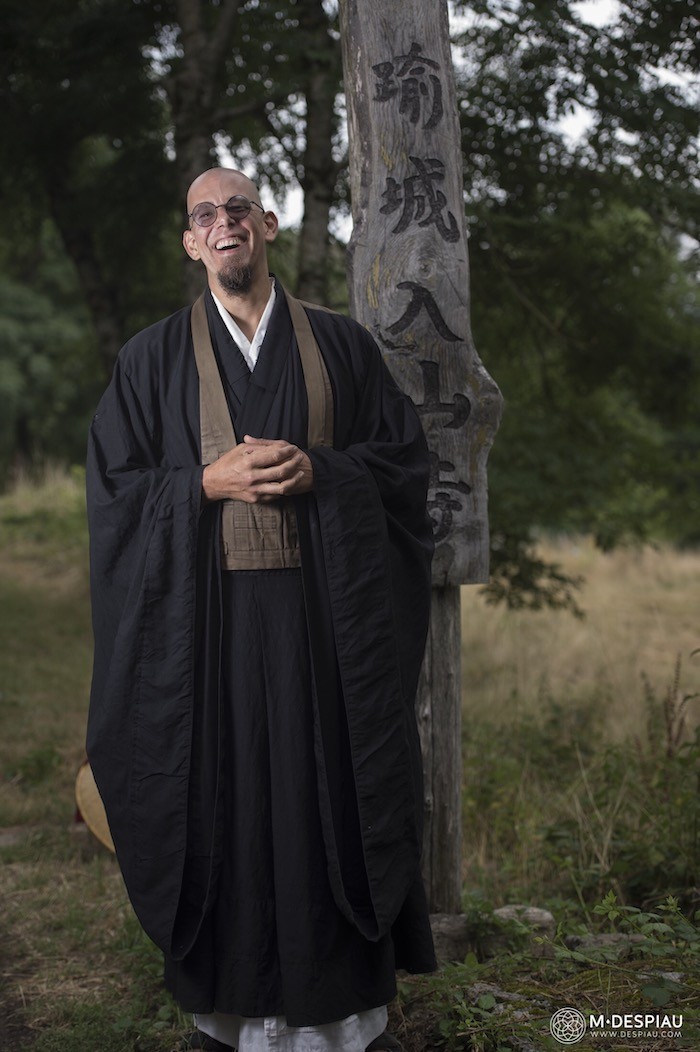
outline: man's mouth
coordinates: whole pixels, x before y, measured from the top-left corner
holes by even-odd
[[[238,248],[243,243],[241,239],[237,237],[227,237],[221,239],[215,243],[215,249],[218,251],[224,251]]]

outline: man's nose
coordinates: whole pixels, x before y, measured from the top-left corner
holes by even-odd
[[[225,204],[219,204],[214,206],[216,210],[216,218],[215,223],[219,224],[223,221],[225,224],[238,222],[238,218],[232,218],[227,211]]]

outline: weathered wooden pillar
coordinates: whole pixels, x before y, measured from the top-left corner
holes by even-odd
[[[501,395],[474,350],[469,323],[468,270],[459,123],[450,49],[446,0],[340,0],[341,30],[349,127],[351,192],[354,227],[349,248],[349,273],[352,314],[371,330],[400,386],[413,398],[421,416],[432,458],[429,504],[436,540],[431,628],[417,704],[425,771],[424,874],[432,912],[460,912],[460,862],[461,728],[459,584],[483,582],[488,576],[487,457],[500,417]]]

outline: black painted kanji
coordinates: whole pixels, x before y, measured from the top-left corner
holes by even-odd
[[[415,169],[415,174],[407,176],[401,184],[391,176],[387,177],[386,188],[382,195],[386,203],[379,209],[382,214],[390,214],[402,208],[401,216],[391,233],[402,233],[415,221],[420,228],[434,225],[444,240],[452,243],[458,241],[460,236],[459,228],[455,217],[450,211],[445,218],[443,212],[447,205],[447,199],[444,193],[435,186],[445,180],[444,163],[436,158],[422,159],[411,155],[409,159]]]
[[[410,302],[403,315],[387,329],[390,334],[396,335],[408,328],[420,313],[421,309],[425,308],[436,330],[443,339],[450,342],[459,342],[461,338],[452,332],[442,316],[438,307],[430,291],[416,282],[408,281],[399,282],[396,288],[410,290],[412,294]]]
[[[451,415],[451,420],[443,425],[447,429],[456,429],[462,427],[467,421],[471,411],[471,403],[467,397],[459,393],[453,394],[453,402],[449,403],[440,401],[439,384],[439,363],[424,360],[419,363],[422,370],[424,390],[424,402],[415,404],[420,415],[432,413],[447,413]]]
[[[455,512],[463,512],[465,508],[463,497],[471,493],[471,486],[461,481],[452,481],[441,479],[440,475],[442,471],[454,472],[456,466],[449,461],[440,460],[437,454],[429,452],[429,495],[427,506],[433,525],[434,541],[439,542],[448,536],[453,524]]]
[[[435,128],[444,115],[442,83],[434,71],[440,71],[440,64],[422,54],[422,46],[414,42],[407,55],[396,56],[393,61],[388,61],[376,64],[372,68],[377,77],[375,101],[385,102],[399,95],[399,113],[407,117],[414,125],[420,121],[422,108],[429,107],[430,111],[423,129]]]

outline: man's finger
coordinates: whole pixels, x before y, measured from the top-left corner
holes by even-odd
[[[286,459],[299,452],[299,448],[295,445],[284,440],[276,440],[260,438],[256,438],[246,435],[243,440],[243,445],[252,452],[253,448],[257,447],[260,452],[267,451],[271,453],[279,454],[279,459]]]
[[[261,446],[245,445],[241,444],[235,447],[226,455],[241,461],[247,468],[263,469],[292,462],[301,455],[297,447],[288,443],[279,443],[275,442]]]
[[[262,482],[254,487],[257,499],[262,502],[268,503],[285,496],[293,495],[298,491],[298,487],[303,478],[303,471],[297,471],[293,475],[279,481],[272,481]]]
[[[260,438],[245,435],[242,442],[247,446],[257,446],[264,447],[275,446],[282,447],[292,445],[285,440]]]

